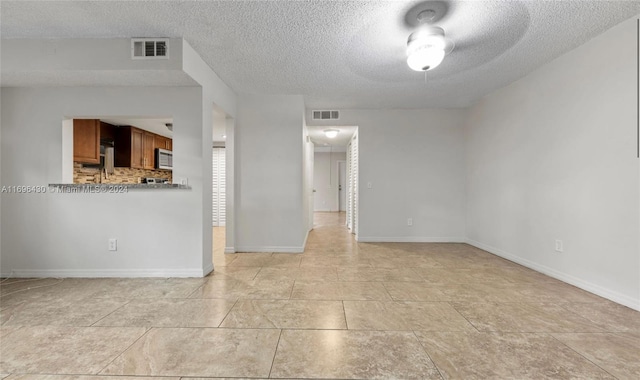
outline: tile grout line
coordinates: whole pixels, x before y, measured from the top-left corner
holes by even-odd
[[[386,293],[392,301],[396,301],[396,300],[390,293],[386,286],[384,281],[381,281],[380,283],[385,291]]]
[[[218,325],[217,324],[216,328],[221,328],[221,327],[223,323],[236,305],[237,305],[240,300],[238,297],[232,306],[229,310],[225,315]]]
[[[342,300],[343,314],[344,314],[346,330],[349,330],[347,317],[346,314],[346,308],[344,302],[346,301]]]
[[[118,307],[105,315],[94,322],[87,327],[99,327],[94,325],[96,325],[96,324],[113,314],[119,310],[120,310],[131,303],[134,299],[129,299],[129,300],[119,307]]]
[[[433,364],[439,375],[440,375],[441,379],[445,379],[440,369],[429,353],[426,348],[422,343],[418,336],[417,335],[415,330],[411,330],[411,331],[421,347],[429,359]]]
[[[484,332],[482,331],[480,331],[477,326],[476,326],[463,314],[455,307],[451,301],[444,301],[449,304],[453,310],[454,310],[472,326],[477,332],[482,333]]]
[[[288,300],[292,300],[292,297],[296,282],[297,279],[294,279],[293,282],[291,289],[291,290]]]
[[[254,281],[260,273],[264,267],[259,267],[259,269],[256,273],[251,279],[251,281]]]
[[[606,373],[612,376],[613,378],[618,379],[618,377],[612,374],[604,368],[599,365],[591,360],[575,349],[566,343],[555,337],[554,334],[558,334],[556,333],[550,333],[546,332],[544,333],[540,333],[549,336],[553,339],[569,349],[592,364]],[[572,333],[567,333],[570,334]]]
[[[184,297],[180,298],[181,299],[192,299],[191,296],[193,296],[198,290],[202,289],[205,285],[209,283],[210,279],[205,280],[200,286],[197,287],[191,292]]]
[[[145,336],[152,330],[155,329],[152,327],[147,329],[146,330],[146,331],[132,343],[128,346],[122,352],[117,355],[99,371],[93,375],[99,375],[114,362],[119,358]]]
[[[124,375],[102,374],[104,375],[96,374],[88,374],[66,373],[61,373],[41,372],[37,373],[21,372],[14,372],[3,378],[0,377],[1,380],[8,379],[13,379],[17,376],[28,376],[26,377],[36,376],[60,378],[61,379],[67,378],[90,377],[88,378],[106,377],[115,378],[113,379],[122,378],[134,378],[147,379],[151,377],[155,378],[166,379],[187,379],[193,376],[160,376],[138,375]]]
[[[275,357],[276,359],[278,349],[283,331],[283,329],[280,329],[278,340],[276,346],[276,350],[275,348],[274,355],[272,361],[271,367],[270,368],[269,373],[267,376],[267,378],[271,378],[271,374],[275,363]]]

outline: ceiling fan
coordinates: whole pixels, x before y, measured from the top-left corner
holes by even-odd
[[[417,5],[408,12],[405,19],[408,24],[416,29],[414,32],[409,35],[407,43],[407,64],[412,70],[425,72],[433,69],[442,63],[446,54],[450,53],[453,49],[455,45],[450,39],[446,38],[444,29],[433,24],[442,19],[448,10],[447,3],[440,1],[429,1]]]

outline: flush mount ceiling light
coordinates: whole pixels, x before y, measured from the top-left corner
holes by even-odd
[[[444,30],[442,28],[433,26],[423,26],[417,31],[411,34],[408,39],[407,46],[407,63],[410,68],[416,71],[428,71],[434,69],[443,61],[445,54],[449,53],[453,48],[453,43],[449,40],[445,38]]]
[[[324,133],[327,138],[334,138],[338,135],[339,131],[340,130],[334,129],[327,129],[323,131],[325,132]]]

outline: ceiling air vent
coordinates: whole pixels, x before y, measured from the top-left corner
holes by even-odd
[[[131,46],[132,59],[169,59],[169,38],[133,38]]]
[[[339,119],[339,111],[335,110],[316,110],[312,111],[312,119],[315,120],[335,120]]]

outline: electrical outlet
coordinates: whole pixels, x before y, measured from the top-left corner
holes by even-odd
[[[108,250],[111,251],[117,251],[117,239],[113,238],[110,238],[108,241]]]
[[[412,226],[413,224],[413,220],[412,218],[408,218],[407,220],[407,224],[408,226]]]
[[[189,184],[188,182],[188,178],[181,178],[180,180],[180,184],[182,185],[186,185],[185,186]]]
[[[561,240],[555,240],[555,251],[559,252],[563,252],[563,241]]]

